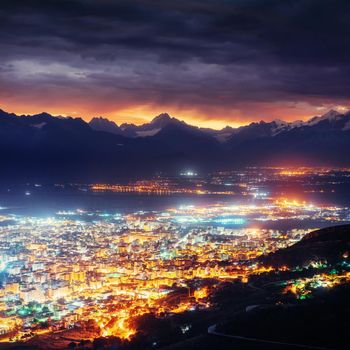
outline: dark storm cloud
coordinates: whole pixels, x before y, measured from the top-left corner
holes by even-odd
[[[127,104],[148,103],[172,103],[184,106],[193,104],[197,106],[222,105],[232,108],[245,101],[249,103],[280,101],[308,101],[316,98],[345,99],[349,98],[350,78],[350,2],[346,0],[282,0],[178,1],[46,0],[4,0],[0,7],[0,58],[2,65],[0,72],[1,88],[9,87],[8,94],[16,89],[24,95],[30,82],[34,90],[38,86],[54,96],[55,90],[67,86],[71,99],[88,100],[95,98],[106,103],[112,98]]]

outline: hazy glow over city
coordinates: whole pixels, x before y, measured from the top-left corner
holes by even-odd
[[[258,261],[259,257],[290,246],[301,240],[307,233],[329,223],[345,223],[350,221],[349,207],[323,204],[318,200],[298,199],[310,192],[307,188],[308,180],[316,176],[318,181],[308,185],[315,190],[319,181],[325,189],[332,178],[331,194],[336,190],[331,169],[318,169],[317,176],[311,168],[277,169],[253,169],[245,171],[214,174],[206,180],[200,179],[194,171],[185,171],[178,180],[162,178],[125,185],[94,184],[87,187],[78,185],[77,189],[90,191],[100,196],[109,193],[130,193],[160,196],[191,195],[199,199],[209,195],[218,197],[209,204],[182,204],[158,210],[121,211],[76,209],[68,210],[61,209],[45,217],[11,213],[11,209],[3,207],[1,216],[0,267],[7,277],[5,287],[0,290],[1,312],[5,314],[3,332],[11,334],[4,341],[25,339],[30,343],[36,334],[60,344],[66,338],[117,337],[131,342],[138,332],[138,319],[151,313],[161,318],[192,311],[212,310],[215,295],[225,282],[239,281],[244,284],[250,283],[250,278],[277,269]],[[332,287],[350,280],[349,272],[323,273],[309,278],[286,281],[281,295],[291,293],[300,299],[312,297],[313,290],[323,286]],[[298,183],[302,180],[304,192],[301,196],[282,194],[278,188],[267,189],[266,182],[288,181],[292,178]],[[36,183],[31,190],[25,190],[24,196],[30,198],[43,187]],[[327,269],[327,262],[317,261],[310,262],[315,269]],[[343,169],[336,178],[339,183],[349,178],[349,173]],[[221,186],[222,190],[205,189],[208,183]],[[279,224],[288,222],[288,228],[274,227],[274,222]],[[282,266],[280,271],[288,271],[288,266]],[[51,334],[57,334],[57,340],[52,340]]]

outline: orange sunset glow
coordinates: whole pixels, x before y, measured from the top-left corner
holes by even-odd
[[[234,108],[230,109],[218,107],[202,108],[201,106],[189,108],[179,106],[148,104],[124,106],[120,106],[112,102],[110,104],[102,104],[92,98],[82,102],[68,104],[65,99],[61,100],[53,100],[49,103],[44,104],[40,101],[21,101],[17,102],[11,101],[6,104],[6,99],[1,104],[1,109],[15,113],[18,115],[32,115],[46,112],[56,116],[73,117],[79,117],[87,121],[96,116],[102,116],[115,122],[119,125],[123,123],[132,123],[136,125],[140,125],[148,122],[161,113],[167,113],[172,116],[184,121],[189,124],[206,128],[221,129],[227,126],[238,127],[263,120],[267,122],[277,119],[281,119],[285,121],[290,122],[297,120],[307,120],[316,115],[322,114],[330,109],[334,109],[340,112],[344,112],[348,110],[347,105],[330,104],[317,106],[302,104],[293,107],[287,106],[251,106],[251,110],[238,109]]]

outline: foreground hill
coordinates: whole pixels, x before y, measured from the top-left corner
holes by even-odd
[[[318,295],[313,299],[295,304],[281,305],[257,308],[249,312],[243,312],[237,315],[234,320],[220,326],[217,329],[225,334],[275,342],[280,342],[281,344],[272,344],[256,341],[247,342],[249,345],[248,349],[254,350],[265,349],[293,349],[313,347],[320,349],[348,349],[348,345],[350,340],[348,317],[350,310],[350,285],[348,284],[333,289],[320,291]],[[306,346],[287,346],[286,343],[291,344],[303,344]]]
[[[270,254],[261,258],[261,261],[266,265],[277,267],[280,267],[286,265],[291,267],[308,265],[311,261],[326,261],[331,264],[337,263],[345,257],[349,256],[350,248],[350,225],[341,225],[314,231],[305,236],[302,240],[290,247]]]
[[[268,296],[263,304],[258,305],[239,313],[234,317],[219,324],[216,329],[220,334],[250,338],[251,349],[259,349],[280,344],[280,348],[300,348],[300,346],[289,346],[285,344],[305,344],[304,349],[308,346],[331,349],[347,349],[350,339],[348,330],[349,324],[348,317],[350,310],[350,266],[349,262],[350,236],[350,225],[343,225],[318,230],[310,233],[299,242],[288,248],[280,250],[260,259],[263,263],[277,268],[286,265],[291,269],[287,271],[276,270],[263,276],[255,276],[254,283],[255,287],[268,292]],[[323,261],[323,264],[318,264],[309,265],[311,261]],[[276,342],[269,345],[269,341]]]

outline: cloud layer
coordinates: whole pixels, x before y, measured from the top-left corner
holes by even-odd
[[[350,2],[346,0],[231,0],[123,1],[101,0],[10,0],[0,6],[0,106],[18,112],[34,112],[45,110],[56,113],[91,115],[103,114],[120,121],[131,119],[138,121],[163,111],[168,111],[187,120],[216,125],[243,123],[257,119],[285,118],[290,120],[308,116],[333,106],[348,106],[350,87]]]

